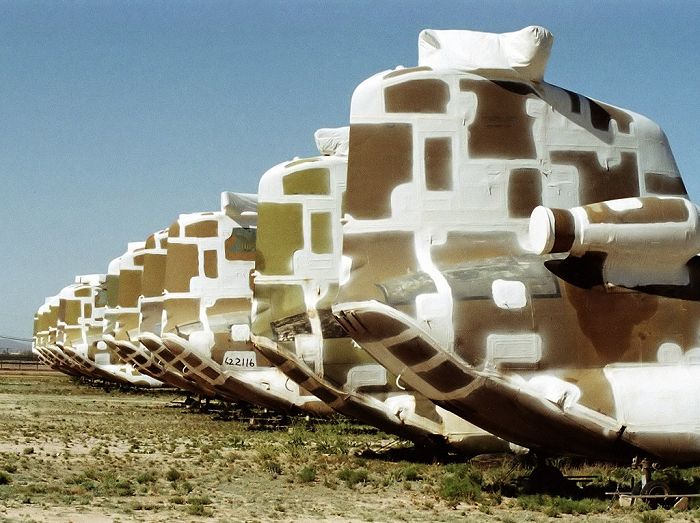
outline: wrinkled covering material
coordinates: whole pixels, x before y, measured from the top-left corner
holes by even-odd
[[[315,141],[318,149],[321,154],[327,156],[347,156],[349,151],[349,126],[337,128],[322,128],[317,130],[314,134]]]
[[[539,26],[530,26],[518,31],[500,34],[460,30],[440,30],[424,29],[419,36],[419,66],[426,66],[435,69],[457,69],[475,72],[503,73],[536,82],[542,81],[553,42],[553,36],[546,28]]]

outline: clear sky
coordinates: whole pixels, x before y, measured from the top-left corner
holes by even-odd
[[[256,192],[259,176],[270,167],[291,157],[316,154],[312,136],[316,128],[347,125],[351,93],[357,84],[378,71],[417,63],[417,34],[424,28],[506,32],[537,24],[549,28],[556,37],[545,80],[648,116],[664,127],[693,200],[700,202],[700,41],[698,1],[449,1],[381,0],[313,1],[89,1],[72,2],[0,0],[0,293],[0,335],[31,337],[33,314],[44,299],[72,281],[75,274],[105,272],[109,261],[124,252],[127,242],[139,240],[168,225],[179,213],[218,209],[220,191]]]

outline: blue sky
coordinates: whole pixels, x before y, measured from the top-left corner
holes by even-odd
[[[700,72],[700,2],[504,1],[233,1],[40,2],[0,0],[0,220],[2,247],[0,251],[0,335],[30,337],[33,313],[47,295],[54,294],[77,274],[104,272],[109,261],[123,252],[128,241],[136,241],[169,224],[179,213],[217,209],[220,191],[256,192],[259,176],[270,167],[291,157],[315,154],[312,132],[319,127],[347,125],[351,92],[360,81],[380,70],[417,63],[417,33],[424,28],[505,32],[536,24],[549,28],[556,37],[545,80],[648,116],[664,127],[693,200],[700,201]]]

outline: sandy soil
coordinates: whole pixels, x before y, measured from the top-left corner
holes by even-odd
[[[522,510],[517,499],[486,495],[473,502],[447,500],[440,490],[447,469],[441,464],[409,463],[389,458],[362,458],[362,451],[391,443],[386,435],[341,421],[314,424],[301,419],[272,419],[267,427],[264,414],[237,413],[238,419],[220,422],[215,416],[167,406],[177,395],[173,393],[108,391],[75,383],[63,375],[0,373],[0,521],[82,522],[261,521],[503,521],[683,521],[700,520],[700,512],[646,511],[616,508],[583,516],[563,514],[553,518],[538,510]],[[250,426],[250,416],[262,416],[257,425]],[[509,467],[507,459],[494,474]]]

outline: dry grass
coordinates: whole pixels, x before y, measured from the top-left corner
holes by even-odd
[[[214,416],[166,406],[176,396],[170,393],[105,391],[76,383],[61,375],[16,376],[3,374],[0,378],[0,521],[100,522],[105,521],[466,521],[517,521],[578,520],[584,513],[587,521],[640,521],[639,511],[607,510],[605,503],[570,503],[556,499],[540,498],[536,504],[505,497],[499,486],[527,470],[521,466],[512,467],[511,458],[484,460],[467,465],[400,461],[388,455],[362,452],[386,445],[391,438],[370,428],[339,420],[314,424],[301,418],[277,420],[263,429],[251,430],[248,414],[240,420],[216,421]],[[663,511],[665,521],[681,521],[700,516],[693,511],[681,514]],[[408,444],[403,452],[395,450],[393,455],[415,456]],[[602,470],[610,476],[616,472],[609,467]]]

